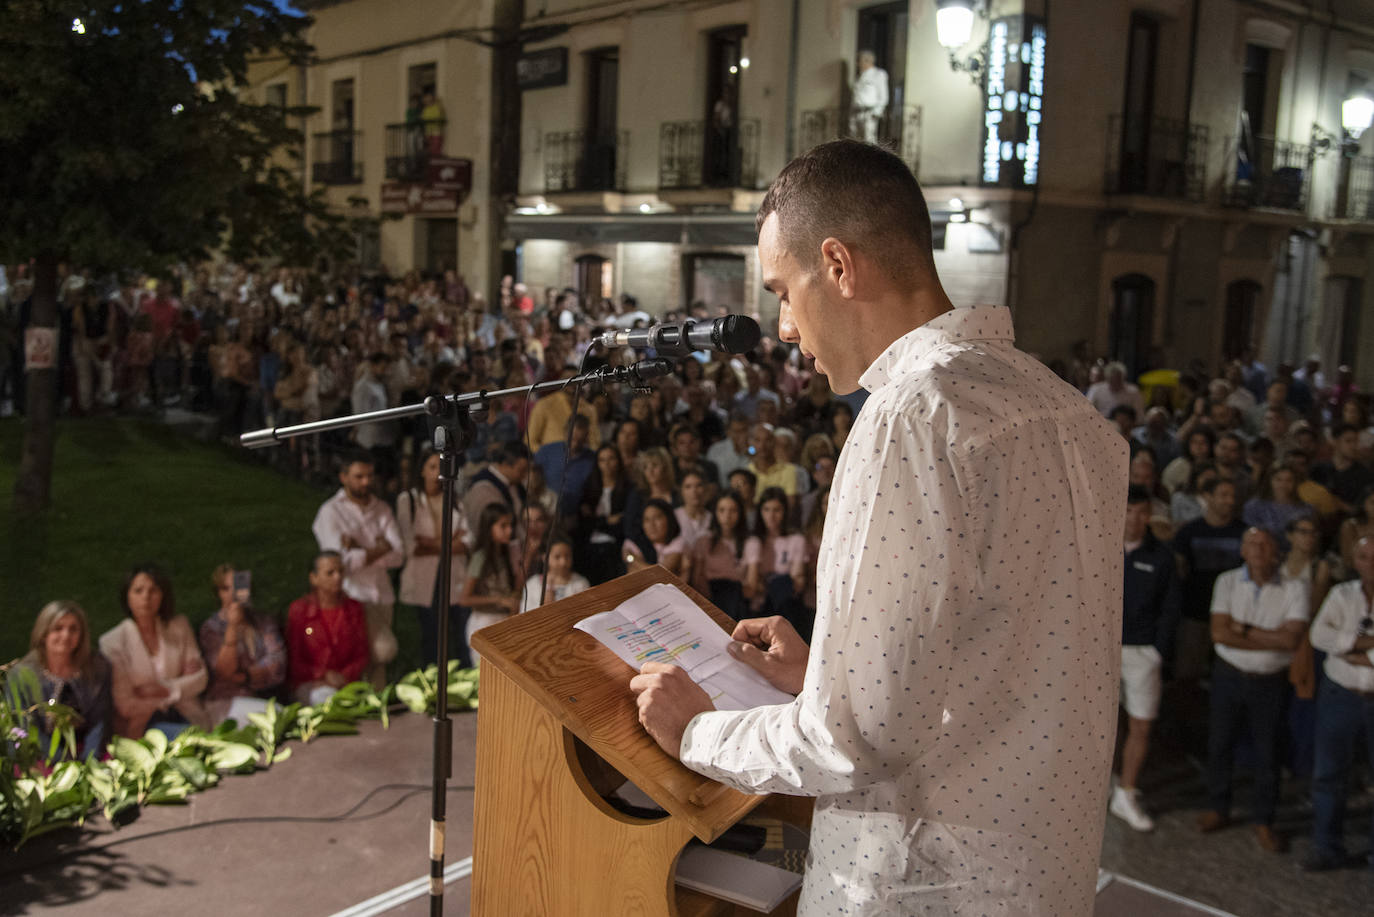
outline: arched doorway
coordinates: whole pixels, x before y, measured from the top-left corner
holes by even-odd
[[[1226,361],[1238,359],[1244,350],[1258,350],[1256,340],[1258,307],[1262,289],[1259,283],[1248,279],[1231,282],[1227,287],[1222,347],[1223,356]]]
[[[1112,359],[1125,364],[1128,378],[1135,378],[1145,367],[1151,349],[1156,283],[1146,275],[1133,273],[1116,278],[1112,284],[1112,306],[1109,330],[1109,353]]]

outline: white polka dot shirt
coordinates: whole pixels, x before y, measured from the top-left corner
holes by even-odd
[[[1116,721],[1127,444],[1079,393],[1013,346],[1011,315],[1004,307],[955,309],[902,336],[866,370],[860,381],[871,393],[839,458],[819,560],[817,619],[803,690],[791,705],[701,714],[690,722],[680,750],[685,765],[745,792],[817,796],[800,915],[1088,915],[1092,911]]]

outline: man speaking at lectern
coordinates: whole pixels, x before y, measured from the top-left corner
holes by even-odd
[[[1001,307],[952,308],[935,272],[928,210],[913,176],[895,155],[853,140],[816,147],[788,165],[771,186],[759,211],[759,254],[765,285],[780,298],[780,339],[800,345],[839,394],[863,387],[871,393],[839,457],[820,554],[816,621],[810,649],[780,618],[740,622],[732,650],[797,699],[788,705],[719,713],[681,668],[649,663],[632,682],[645,728],[668,751],[696,771],[742,791],[817,797],[799,915],[1088,915],[1092,911],[1116,722],[1127,454],[1126,443],[1079,393],[1013,344],[1011,314]]]

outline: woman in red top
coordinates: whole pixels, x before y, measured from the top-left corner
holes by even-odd
[[[321,704],[344,685],[360,679],[370,660],[365,613],[362,605],[342,593],[342,561],[339,552],[325,550],[315,557],[309,577],[312,593],[292,602],[288,614],[289,689],[294,700],[309,704]]]

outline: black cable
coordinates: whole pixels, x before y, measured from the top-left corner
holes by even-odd
[[[389,813],[413,796],[432,791],[431,785],[409,784],[386,784],[375,787],[354,805],[341,814],[330,816],[245,816],[220,819],[179,826],[115,840],[97,847],[84,847],[60,853],[53,859],[36,867],[27,867],[21,870],[0,870],[0,878],[23,873],[28,874],[61,864],[73,856],[104,850],[118,846],[203,828],[241,824],[301,823],[333,823],[351,820],[360,821],[371,820]],[[353,815],[379,792],[387,789],[404,789],[409,790],[390,804],[376,812],[354,819]],[[476,788],[471,785],[448,786],[448,792],[472,792]]]

